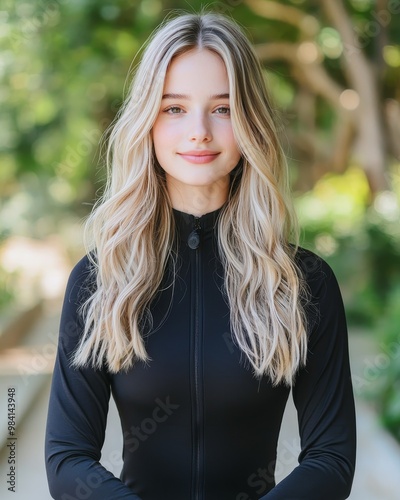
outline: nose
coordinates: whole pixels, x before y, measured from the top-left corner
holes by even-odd
[[[189,138],[191,142],[200,143],[204,142],[208,142],[212,140],[212,135],[210,123],[208,118],[205,113],[201,112],[193,113],[192,119],[190,125],[189,134]]]

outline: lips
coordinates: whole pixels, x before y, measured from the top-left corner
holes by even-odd
[[[201,164],[208,163],[214,160],[220,153],[215,151],[209,150],[193,150],[179,153],[178,153],[182,158],[191,163]]]

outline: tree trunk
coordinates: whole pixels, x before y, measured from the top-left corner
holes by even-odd
[[[345,74],[350,85],[358,94],[360,102],[356,110],[357,136],[354,151],[355,157],[366,173],[372,192],[375,193],[388,187],[385,175],[386,167],[386,146],[383,132],[384,128],[381,114],[377,78],[363,51],[348,15],[341,0],[322,0],[322,4],[328,18],[341,35],[344,47],[343,62]]]

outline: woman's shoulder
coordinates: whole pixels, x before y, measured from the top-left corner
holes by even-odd
[[[309,299],[315,304],[328,300],[336,301],[338,299],[342,300],[338,282],[334,272],[332,268],[323,258],[312,251],[299,246],[295,256],[295,261],[300,271],[302,280],[305,285],[309,295]]]
[[[301,272],[302,278],[310,287],[314,288],[325,284],[332,280],[336,282],[336,278],[334,272],[329,264],[321,257],[312,251],[302,247],[298,247],[294,260]]]
[[[78,276],[89,273],[93,268],[95,260],[95,254],[92,252],[84,255],[74,264],[71,271],[71,275]]]
[[[331,267],[323,258],[311,251],[301,247],[300,246],[295,256],[295,260],[301,272],[301,278],[305,286],[306,293],[305,302],[305,308],[310,324],[318,324],[322,318],[326,318],[337,315],[339,311],[343,311],[343,300],[338,282],[334,272]]]
[[[88,292],[93,293],[95,282],[95,260],[93,254],[85,254],[73,267],[70,273],[66,290],[66,298],[68,301],[81,302]]]

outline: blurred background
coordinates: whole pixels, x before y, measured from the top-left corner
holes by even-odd
[[[170,0],[30,0],[2,0],[0,10],[0,374],[1,498],[49,499],[43,463],[43,440],[49,390],[57,343],[60,308],[68,273],[83,253],[82,224],[104,184],[105,170],[100,141],[126,95],[133,58],[149,34],[172,9],[195,11],[202,7],[227,14],[239,22],[253,42],[264,68],[266,82],[281,113],[279,132],[290,163],[292,187],[302,228],[302,245],[317,252],[332,265],[341,286],[348,317],[353,383],[357,402],[358,434],[358,465],[351,499],[382,500],[399,498],[400,478],[400,155],[400,0],[288,0],[279,2],[264,0],[230,0],[213,2]],[[278,480],[297,464],[298,437],[294,410],[289,405],[281,437],[277,471]],[[10,454],[7,408],[9,389],[15,389],[16,409],[16,493],[9,492]],[[114,452],[120,449],[118,418],[112,406],[104,454],[108,468],[116,472],[122,463]]]

